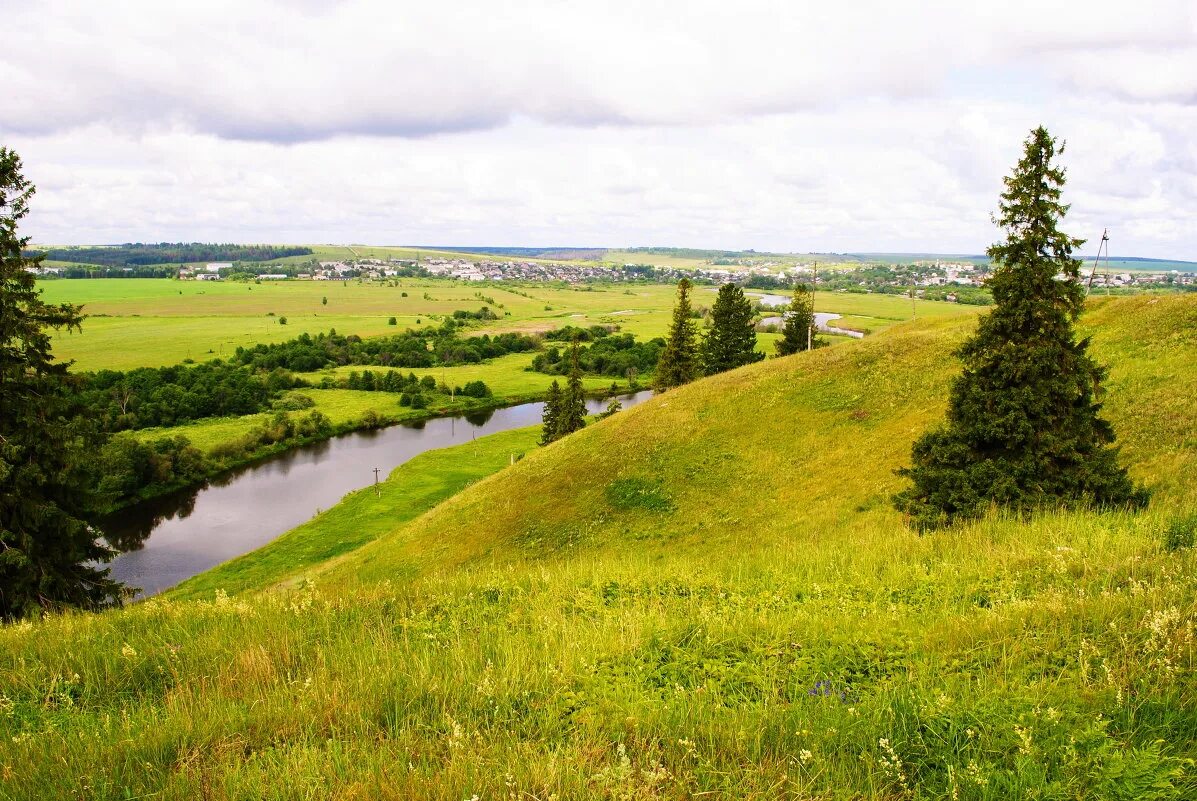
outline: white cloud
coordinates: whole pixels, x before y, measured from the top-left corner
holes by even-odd
[[[974,9],[962,3],[473,3],[98,3],[8,0],[5,14],[15,32],[0,55],[1,141],[19,149],[40,192],[30,224],[39,240],[62,242],[188,239],[583,245],[664,244],[768,249],[980,251],[995,236],[987,216],[1026,131],[1041,121],[1068,140],[1073,228],[1114,230],[1116,252],[1197,258],[1193,203],[1197,195],[1197,15],[1187,2],[1153,2],[1150,12],[1127,14],[1123,4],[1014,2]]]

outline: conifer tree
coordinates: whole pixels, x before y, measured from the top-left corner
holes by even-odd
[[[813,292],[804,284],[796,284],[794,290],[789,309],[784,316],[783,337],[775,343],[777,355],[784,356],[814,348],[820,347],[825,343],[816,336]]]
[[[690,280],[683,278],[678,282],[678,291],[671,324],[665,346],[661,352],[654,376],[653,388],[660,392],[692,381],[699,376],[700,368],[697,338],[697,328],[693,319],[689,294],[691,287]]]
[[[898,471],[914,484],[895,497],[895,504],[921,529],[980,515],[991,503],[1023,511],[1044,505],[1144,506],[1148,498],[1117,464],[1113,429],[1099,417],[1100,403],[1095,398],[1105,371],[1086,353],[1088,340],[1076,340],[1073,328],[1085,298],[1079,279],[1080,262],[1071,255],[1083,242],[1062,233],[1057,226],[1069,208],[1060,201],[1065,171],[1053,163],[1057,142],[1041,126],[1027,137],[1023,156],[1006,182],[996,223],[1005,231],[1005,238],[987,250],[996,270],[989,282],[996,307],[980,321],[976,334],[957,351],[965,367],[951,387],[946,424],[924,435],[914,444],[911,467]]]
[[[586,409],[582,373],[579,363],[579,349],[576,340],[572,345],[570,355],[571,365],[561,403],[559,423],[559,436],[564,436],[579,430],[585,426]]]
[[[98,447],[93,428],[82,417],[73,399],[66,365],[55,362],[46,328],[79,330],[81,317],[76,306],[44,304],[29,270],[41,259],[22,256],[30,239],[17,236],[17,224],[27,213],[34,187],[21,175],[21,161],[15,152],[0,146],[0,619],[12,619],[60,607],[96,608],[119,602],[121,585],[108,577],[108,570],[94,566],[111,558],[113,552],[96,540],[99,533],[83,519],[91,499],[85,488],[93,484],[87,466]]]
[[[551,385],[543,408],[542,421],[542,436],[540,442],[542,446],[549,444],[559,438],[560,420],[560,412],[562,400],[562,392],[558,381],[554,380]]]
[[[765,355],[756,351],[756,337],[753,308],[740,287],[728,282],[721,287],[711,311],[712,326],[703,341],[701,351],[705,375],[712,375],[762,360]]]

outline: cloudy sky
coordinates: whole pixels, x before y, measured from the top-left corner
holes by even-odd
[[[1109,226],[1113,254],[1197,259],[1197,5],[1190,0],[987,2],[980,12],[966,2],[779,2],[680,0],[673,2],[342,2],[1,0],[7,34],[0,55],[0,143],[18,150],[39,192],[24,230],[40,242],[202,241],[563,246],[664,245],[768,250],[981,252],[996,236],[989,216],[1025,133],[1040,122],[1067,141],[1069,232],[1093,239]]]

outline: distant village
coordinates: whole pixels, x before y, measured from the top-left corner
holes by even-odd
[[[429,276],[475,282],[527,281],[578,284],[594,282],[675,281],[684,276],[701,283],[737,282],[758,288],[784,288],[800,282],[813,283],[827,290],[877,292],[895,292],[917,287],[918,293],[952,302],[976,296],[988,275],[988,266],[970,262],[918,261],[907,264],[862,263],[853,267],[822,265],[816,262],[766,261],[684,268],[642,264],[598,265],[573,262],[502,260],[475,260],[466,258],[392,259],[365,258],[280,265],[251,262],[216,262],[178,268],[178,277],[183,280],[216,281],[232,279],[338,281],[358,279],[381,280],[400,277]],[[1091,276],[1093,289],[1197,288],[1197,274],[1173,271],[1120,273],[1098,270]],[[61,267],[29,268],[46,276],[64,274]],[[107,269],[104,273],[138,274],[129,267]],[[1089,282],[1088,270],[1082,270],[1082,281]]]

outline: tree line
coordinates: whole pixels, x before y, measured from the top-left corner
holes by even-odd
[[[53,248],[42,250],[24,250],[22,258],[51,260],[116,267],[124,267],[205,262],[267,261],[284,257],[312,255],[314,251],[309,247],[295,246],[183,243],[127,243],[117,246],[105,247]]]
[[[435,329],[410,330],[393,336],[365,339],[356,335],[339,335],[335,330],[315,335],[305,334],[283,343],[239,347],[232,357],[234,362],[263,370],[281,368],[298,372],[311,372],[330,366],[363,365],[406,368],[422,368],[471,364],[512,353],[535,351],[541,343],[534,337],[516,333],[506,333],[465,338],[458,335],[459,324],[450,319]]]

